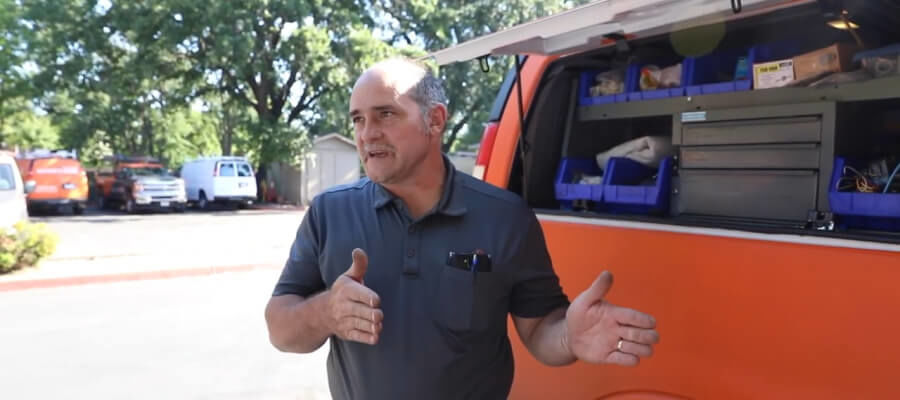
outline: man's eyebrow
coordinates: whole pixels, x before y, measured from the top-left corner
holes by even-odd
[[[396,110],[397,110],[397,106],[389,104],[384,104],[386,105],[380,105],[374,106],[371,108],[375,111]],[[354,109],[350,111],[349,116],[353,117],[362,113],[362,111],[358,109]]]

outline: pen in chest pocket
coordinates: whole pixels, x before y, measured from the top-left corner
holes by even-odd
[[[451,251],[448,254],[447,261],[447,265],[459,269],[469,271],[473,273],[482,272],[490,272],[492,269],[492,263],[491,256],[480,250],[472,253],[459,253]]]

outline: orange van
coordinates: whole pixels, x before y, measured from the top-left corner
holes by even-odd
[[[900,320],[892,316],[900,307],[900,173],[900,51],[900,15],[891,1],[845,1],[755,0],[733,1],[603,0],[431,53],[438,65],[512,54],[517,64],[502,85],[485,130],[473,175],[523,196],[539,216],[555,268],[570,298],[585,290],[602,270],[611,270],[616,280],[607,300],[655,315],[662,338],[655,355],[634,369],[578,363],[565,367],[543,367],[512,334],[516,366],[511,399],[900,399],[897,377],[900,370]]]
[[[27,197],[27,203],[30,210],[39,210],[70,211],[74,214],[81,215],[85,210],[89,192],[88,178],[85,170],[73,152],[63,151],[34,151],[17,157],[17,163],[26,186],[31,190]]]

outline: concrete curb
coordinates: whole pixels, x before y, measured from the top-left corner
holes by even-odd
[[[0,282],[0,293],[5,292],[33,289],[52,288],[81,285],[112,283],[145,280],[158,280],[188,277],[196,277],[231,272],[243,272],[267,269],[281,269],[282,266],[271,264],[247,264],[243,265],[208,267],[144,271],[115,274],[91,275],[10,281]]]

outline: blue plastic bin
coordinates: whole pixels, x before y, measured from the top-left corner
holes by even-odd
[[[662,161],[657,169],[651,168],[627,158],[615,157],[608,160],[604,182],[604,194],[603,201],[609,211],[617,213],[664,214],[668,213],[670,193],[672,168],[674,161],[671,156]],[[657,176],[654,186],[641,186],[638,182],[653,176],[655,172]]]
[[[843,170],[846,165],[853,165],[846,159],[839,157],[835,159],[829,191],[829,199],[832,212],[839,217],[839,224],[857,228],[900,231],[900,194],[894,193],[875,193],[841,192],[837,190],[839,180],[842,176]]]
[[[579,85],[579,105],[584,106],[588,106],[606,104],[618,102],[623,102],[627,101],[627,97],[626,93],[593,97],[590,94],[590,88],[593,84],[596,75],[606,71],[598,70],[590,70],[581,73]],[[628,88],[628,74],[626,70],[626,78],[625,87]]]
[[[636,101],[660,99],[684,96],[685,92],[684,83],[687,76],[687,71],[682,61],[674,59],[668,59],[662,62],[651,62],[635,64],[630,65],[627,74],[627,85],[626,89],[628,97],[628,101],[632,102]],[[654,64],[664,68],[676,65],[680,62],[682,63],[682,85],[677,88],[671,88],[643,91],[640,90],[640,73],[642,68],[647,65]]]
[[[689,57],[684,61],[685,76],[683,83],[687,95],[692,96],[750,90],[752,86],[752,76],[744,80],[735,80],[734,77],[738,62],[743,57],[748,57],[748,63],[752,66],[751,52],[747,49],[727,49],[699,57]]]
[[[556,199],[560,201],[563,208],[568,209],[572,209],[574,200],[589,200],[598,204],[602,202],[604,193],[602,184],[593,185],[573,183],[577,175],[581,174],[597,176],[602,175],[602,171],[596,164],[595,159],[581,158],[563,158],[557,173],[555,181],[555,193]]]
[[[788,58],[801,53],[806,49],[803,44],[797,41],[781,41],[769,43],[760,44],[747,48],[736,48],[720,50],[705,56],[687,58],[684,63],[685,74],[683,80],[683,85],[688,96],[734,92],[739,91],[747,91],[753,89],[753,64]],[[744,79],[736,79],[736,73],[739,60],[745,56],[747,60],[748,74]]]

